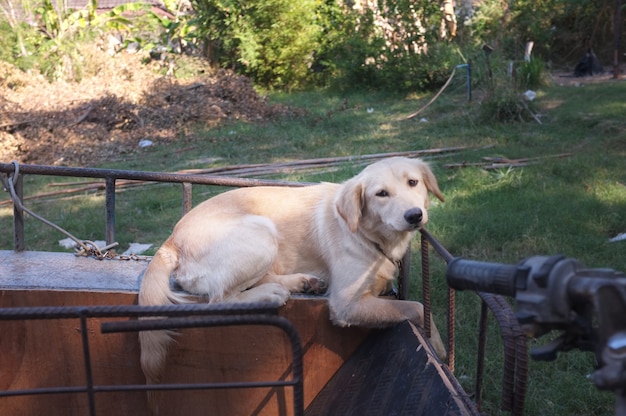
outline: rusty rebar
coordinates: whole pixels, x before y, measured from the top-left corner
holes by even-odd
[[[422,290],[424,321],[424,330],[426,337],[431,338],[431,292],[430,283],[429,250],[429,245],[427,240],[422,235],[421,242],[421,259],[422,281]]]

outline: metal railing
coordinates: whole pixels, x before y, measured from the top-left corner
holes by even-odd
[[[306,186],[311,184],[273,180],[266,180],[237,178],[213,175],[184,174],[92,168],[84,168],[32,165],[12,163],[0,163],[0,172],[6,174],[6,181],[11,181],[18,199],[23,201],[23,176],[28,175],[40,175],[105,179],[105,239],[107,244],[112,244],[115,240],[115,197],[117,180],[132,180],[154,182],[181,183],[182,188],[182,214],[188,212],[192,205],[192,185],[197,184],[230,187],[275,186]],[[14,204],[14,250],[21,251],[25,250],[24,227],[24,212],[19,204]]]
[[[481,299],[481,310],[479,324],[479,334],[476,370],[475,399],[478,409],[481,409],[483,386],[488,311],[492,312],[500,328],[504,349],[503,381],[501,409],[510,411],[515,416],[523,416],[528,376],[528,349],[526,337],[521,328],[511,307],[504,297],[484,292],[476,292]],[[421,229],[422,276],[424,287],[429,286],[430,277],[429,243],[436,251],[447,264],[454,258],[437,239],[425,229]],[[455,303],[455,290],[448,288],[448,335],[448,364],[454,371],[454,355],[455,335],[454,331]],[[430,303],[430,291],[424,290],[425,317],[430,315],[426,313]],[[428,326],[425,328],[428,337]]]
[[[182,187],[182,215],[192,208],[192,185],[197,184],[230,187],[279,186],[297,187],[312,185],[307,183],[271,180],[247,179],[212,175],[184,174],[106,169],[62,167],[51,166],[6,164],[0,163],[0,172],[6,175],[2,182],[10,181],[14,184],[15,194],[19,200],[23,200],[23,175],[39,175],[99,178],[105,180],[105,228],[106,244],[115,242],[115,196],[117,180],[135,180],[153,182],[179,183]],[[476,394],[476,402],[480,408],[482,397],[487,319],[489,310],[493,313],[500,327],[505,349],[504,354],[502,409],[511,411],[513,415],[522,415],[526,391],[528,367],[526,339],[519,326],[510,305],[501,296],[485,293],[478,293],[482,301],[479,329],[479,341],[477,359]],[[430,336],[430,268],[429,243],[447,263],[454,258],[427,230],[422,229],[421,252],[422,274],[426,336]],[[455,293],[453,289],[448,289],[447,337],[448,353],[447,363],[450,369],[454,372],[455,358]],[[24,226],[24,213],[19,203],[14,204],[14,250],[21,251],[25,249]],[[408,299],[408,284],[410,273],[410,255],[408,251],[402,260],[398,282],[400,299]],[[133,327],[130,323],[124,323],[118,330],[146,330]],[[148,325],[140,321],[137,325]],[[161,325],[168,325],[172,322],[166,322]]]
[[[295,416],[304,415],[303,376],[303,350],[298,332],[289,320],[277,314],[280,305],[256,303],[258,304],[197,304],[157,306],[142,306],[132,305],[124,306],[32,307],[0,308],[0,320],[30,320],[79,319],[82,344],[83,362],[86,377],[84,385],[63,387],[55,386],[14,390],[0,390],[0,397],[53,394],[84,393],[88,397],[89,416],[96,416],[95,393],[167,390],[182,390],[285,387],[293,387],[293,408]],[[263,325],[274,326],[282,330],[287,336],[291,345],[292,361],[290,366],[292,374],[291,380],[217,383],[136,384],[94,385],[87,318],[120,318],[160,317],[155,319],[102,322],[101,333],[129,332],[224,326],[255,325]]]

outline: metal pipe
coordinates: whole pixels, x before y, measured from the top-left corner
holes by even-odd
[[[192,209],[192,184],[189,182],[182,182],[182,217]]]
[[[424,330],[426,337],[431,338],[431,301],[430,278],[429,249],[428,242],[422,233],[421,244],[421,254],[422,276],[423,298],[424,326]]]
[[[105,202],[105,236],[106,244],[109,245],[115,243],[115,212],[116,194],[115,196],[116,188],[116,179],[113,177],[106,177]]]
[[[398,299],[405,300],[409,299],[409,287],[411,271],[410,265],[411,257],[411,252],[410,247],[405,253],[400,264],[400,267],[398,281]]]
[[[14,210],[14,251],[20,252],[25,250],[25,235],[24,212],[21,204],[13,204]],[[14,181],[14,189],[17,197],[23,204],[23,176],[18,174]],[[7,180],[13,180],[9,176]]]
[[[189,182],[188,183],[222,186],[241,187],[264,186],[284,186],[295,187],[312,185],[314,183],[295,182],[276,180],[266,180],[241,178],[213,175],[185,174],[139,171],[107,169],[91,168],[84,168],[20,164],[20,172],[27,174],[31,174],[53,176],[64,176],[79,177],[100,178],[105,179],[110,178],[130,180],[150,181],[180,183]],[[15,171],[15,164],[10,164],[0,163],[0,172],[11,173]]]
[[[88,315],[87,310],[83,309],[80,314],[80,321],[81,337],[83,349],[83,354],[85,370],[86,384],[86,390],[88,401],[89,412],[90,416],[95,416],[95,399],[91,358],[89,346],[89,342],[87,320]]]

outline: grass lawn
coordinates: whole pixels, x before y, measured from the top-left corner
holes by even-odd
[[[166,147],[151,147],[102,167],[156,171],[170,171],[219,165],[274,162],[321,157],[357,155],[460,146],[468,146],[466,150],[429,157],[447,202],[433,204],[428,229],[455,255],[478,260],[516,263],[527,256],[558,253],[581,260],[587,266],[626,270],[626,241],[609,243],[609,239],[626,231],[626,82],[613,82],[575,87],[550,86],[538,92],[537,106],[540,110],[542,125],[534,121],[505,123],[481,122],[479,99],[467,103],[464,82],[456,80],[436,102],[417,117],[407,121],[399,120],[427,103],[430,96],[395,96],[367,93],[339,96],[327,91],[271,95],[271,100],[308,109],[307,116],[259,124],[233,123],[199,133],[202,139]],[[594,369],[594,358],[591,353],[569,352],[550,363],[532,363],[525,412],[529,415],[608,415],[613,413],[613,395],[597,391],[588,376]],[[148,185],[118,194],[117,238],[123,248],[131,242],[162,244],[180,214],[180,187],[176,185]],[[103,193],[97,192],[71,197],[29,200],[27,206],[84,239],[104,239]],[[473,293],[459,293],[456,376],[468,391],[473,389],[479,303]],[[490,328],[484,410],[488,414],[507,414],[499,410],[502,351],[497,339],[498,329]],[[295,181],[343,181],[362,168],[346,162],[335,169],[272,176]],[[27,222],[27,249],[57,251],[61,234],[48,230],[29,218]],[[535,158],[536,163],[523,167],[488,170],[477,167],[447,168],[446,164],[479,162],[485,157]],[[11,206],[0,205],[0,249],[12,248]],[[49,192],[48,182],[61,182],[58,178],[26,178],[26,194]],[[433,261],[435,286],[441,300],[445,291],[443,262]],[[194,204],[223,190],[218,188],[194,186]],[[442,328],[444,306],[435,311]],[[417,277],[411,294],[419,297]],[[548,157],[568,153],[566,157]]]

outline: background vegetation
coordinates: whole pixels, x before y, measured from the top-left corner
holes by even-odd
[[[456,9],[458,28],[454,41],[448,33],[442,38],[440,4],[425,0],[382,0],[368,5],[361,1],[309,0],[294,2],[283,0],[169,0],[164,2],[165,13],[158,13],[141,3],[130,3],[99,13],[96,0],[91,0],[83,10],[68,9],[66,2],[50,0],[1,0],[0,5],[0,37],[5,40],[0,46],[0,59],[14,63],[24,70],[35,69],[44,72],[50,79],[78,80],[89,71],[81,45],[96,41],[104,48],[113,36],[119,40],[112,53],[128,48],[150,51],[155,58],[164,59],[171,54],[190,54],[204,57],[216,65],[252,77],[258,85],[270,88],[293,89],[330,85],[344,89],[369,89],[409,91],[441,86],[454,66],[482,57],[481,47],[486,44],[494,48],[503,64],[516,66],[523,61],[527,42],[534,42],[534,56],[538,69],[547,66],[572,69],[588,48],[593,48],[606,66],[613,62],[614,3],[607,0],[524,0],[520,1],[484,0],[470,8],[469,3],[459,2]]]
[[[626,230],[626,126],[623,82],[577,86],[549,85],[548,70],[558,68],[569,72],[588,47],[593,46],[603,62],[610,62],[613,4],[605,1],[483,1],[473,10],[458,9],[459,30],[455,41],[439,39],[440,10],[434,2],[383,1],[378,9],[356,10],[331,1],[193,1],[190,9],[168,1],[169,15],[156,14],[140,4],[129,4],[99,15],[93,2],[84,10],[69,10],[56,3],[0,0],[0,58],[26,71],[42,72],[51,81],[73,82],[98,74],[98,68],[89,64],[86,45],[95,45],[114,54],[127,50],[144,50],[143,58],[160,61],[163,76],[174,65],[176,74],[194,75],[197,69],[185,69],[179,57],[191,55],[251,77],[271,101],[307,110],[299,115],[284,116],[260,123],[232,121],[212,127],[193,125],[195,140],[149,147],[99,166],[127,169],[169,171],[218,165],[273,162],[318,157],[353,155],[468,145],[465,151],[430,158],[447,201],[433,206],[429,228],[453,254],[481,260],[515,263],[529,255],[562,253],[591,266],[626,270],[623,242],[608,241]],[[526,413],[530,415],[612,415],[613,395],[597,391],[589,379],[595,364],[589,353],[570,352],[551,363],[532,363]],[[148,185],[118,194],[117,238],[123,248],[132,242],[162,244],[180,214],[180,187],[173,185]],[[71,197],[36,199],[26,205],[84,239],[103,239],[103,193],[93,192]],[[472,293],[459,294],[457,377],[468,391],[473,389],[479,303]],[[501,349],[496,328],[490,330],[484,412],[499,415]],[[332,170],[273,175],[283,179],[303,181],[343,181],[361,169],[357,163],[346,163]],[[28,218],[27,223],[28,250],[60,250],[56,241],[63,237]],[[399,120],[425,105],[457,65],[472,62],[472,102],[467,101],[466,76],[461,69],[440,98],[413,120]],[[486,170],[479,167],[447,168],[447,164],[480,162],[484,157],[537,158],[527,167]],[[11,249],[11,208],[0,204],[0,249]],[[443,318],[443,263],[435,262],[437,320]],[[49,191],[50,179],[28,178],[25,186],[29,196]],[[195,186],[194,204],[224,189]],[[524,61],[524,46],[530,39],[536,43],[531,61]],[[379,24],[393,21],[394,44]],[[529,87],[539,94],[531,103],[520,96]],[[419,298],[418,284],[412,285],[412,297]],[[494,49],[488,56],[482,48],[487,43]],[[408,25],[418,17],[421,26]],[[562,159],[545,157],[567,153]]]

